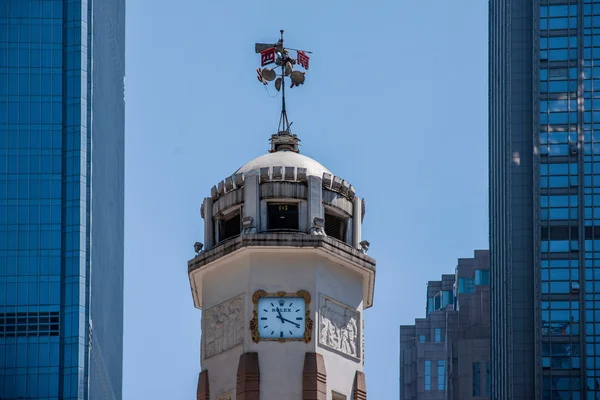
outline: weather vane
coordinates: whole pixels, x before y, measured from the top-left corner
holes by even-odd
[[[299,141],[296,136],[291,134],[290,128],[292,124],[289,121],[287,116],[285,98],[285,78],[289,78],[291,82],[290,89],[305,83],[305,72],[293,69],[297,65],[302,67],[307,71],[309,67],[309,57],[310,51],[287,48],[284,47],[283,30],[280,30],[281,38],[276,44],[255,43],[255,52],[261,54],[261,67],[257,69],[257,78],[265,87],[269,82],[274,81],[274,85],[277,91],[281,91],[282,96],[282,109],[278,129],[278,134],[273,136],[271,140],[273,144],[272,151],[276,151],[277,143],[273,143],[274,140],[281,142],[284,138],[280,136],[293,136],[292,140],[295,144],[291,150],[297,151],[297,142]],[[290,50],[296,51],[297,55],[296,60],[290,56]],[[265,68],[264,67],[271,64],[275,64],[275,67]],[[279,76],[277,71],[281,68]]]

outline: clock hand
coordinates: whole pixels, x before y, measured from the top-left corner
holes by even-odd
[[[292,321],[288,320],[284,318],[282,318],[282,320],[290,323],[294,325],[298,328],[300,328],[300,325]]]
[[[284,322],[284,318],[282,316],[280,311],[278,307],[276,307],[276,308],[278,314],[277,318],[278,318],[283,322]]]
[[[276,317],[278,318],[283,322],[288,322],[294,325],[298,328],[300,328],[300,325],[294,322],[287,319],[283,318],[280,311],[278,307],[276,307],[276,309],[279,315]]]

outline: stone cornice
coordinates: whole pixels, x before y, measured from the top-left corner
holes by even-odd
[[[264,233],[260,234],[243,234],[219,244],[209,251],[202,252],[192,259],[188,261],[188,274],[218,260],[223,257],[244,248],[261,247],[282,248],[280,247],[297,248],[318,248],[329,251],[344,258],[348,261],[359,266],[375,272],[376,266],[375,259],[352,247],[341,241],[325,236],[300,233]]]
[[[341,241],[325,236],[300,233],[259,233],[257,234],[243,234],[223,242],[211,249],[200,253],[188,262],[188,273],[195,306],[202,309],[202,286],[196,284],[204,274],[248,252],[311,252],[316,253],[340,265],[350,269],[363,276],[363,297],[365,309],[371,307],[373,302],[376,268],[375,259]]]

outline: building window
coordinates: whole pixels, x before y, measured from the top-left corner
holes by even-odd
[[[55,311],[51,312],[39,312],[29,311],[31,312],[0,313],[0,337],[31,336],[58,336],[60,332],[59,312]]]
[[[223,241],[230,238],[237,236],[241,233],[241,213],[239,209],[237,211],[226,215],[219,220],[219,241]]]
[[[473,291],[473,279],[469,278],[459,278],[458,283],[458,293],[472,293]]]
[[[270,230],[293,230],[297,231],[299,228],[299,219],[298,204],[267,203],[268,224],[267,229]]]
[[[325,232],[328,236],[335,238],[341,241],[345,241],[346,229],[346,219],[339,216],[331,212],[325,211],[325,220],[324,224]]]
[[[435,328],[435,342],[441,342],[441,328]]]
[[[438,376],[438,390],[445,390],[445,360],[438,360],[437,364],[438,372],[437,370]]]
[[[475,270],[475,285],[489,285],[489,271],[487,270]]]
[[[346,400],[347,398],[346,396],[337,392],[333,391],[332,392],[332,400]]]
[[[473,362],[472,367],[472,393],[473,397],[477,397],[481,396],[481,378],[480,363],[478,362]]]
[[[442,303],[441,307],[443,308],[454,303],[454,294],[452,290],[448,290],[446,291],[442,291]]]
[[[419,342],[421,343],[425,343],[426,341],[426,336],[424,335],[420,335],[419,338]]]
[[[424,390],[426,391],[430,391],[431,389],[431,361],[427,360],[426,359],[424,366]]]
[[[447,291],[441,291],[437,293],[434,297],[428,298],[428,312],[432,312],[444,309],[449,305],[454,304],[454,295],[452,290]]]
[[[438,310],[440,302],[439,301],[439,296],[435,296],[433,297],[429,297],[428,300],[428,313],[430,313]]]

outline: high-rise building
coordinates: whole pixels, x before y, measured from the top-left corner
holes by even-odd
[[[489,108],[491,317],[492,397],[498,399],[600,399],[600,79],[600,1],[584,0],[489,0]]]
[[[489,252],[485,250],[476,250],[473,258],[459,258],[455,275],[442,275],[441,281],[430,281],[427,286],[426,311],[425,318],[416,319],[414,325],[404,325],[400,327],[400,400],[451,400],[490,399],[489,286]]]
[[[124,226],[124,48],[125,0],[0,0],[0,399],[112,399],[122,399],[123,267]]]

